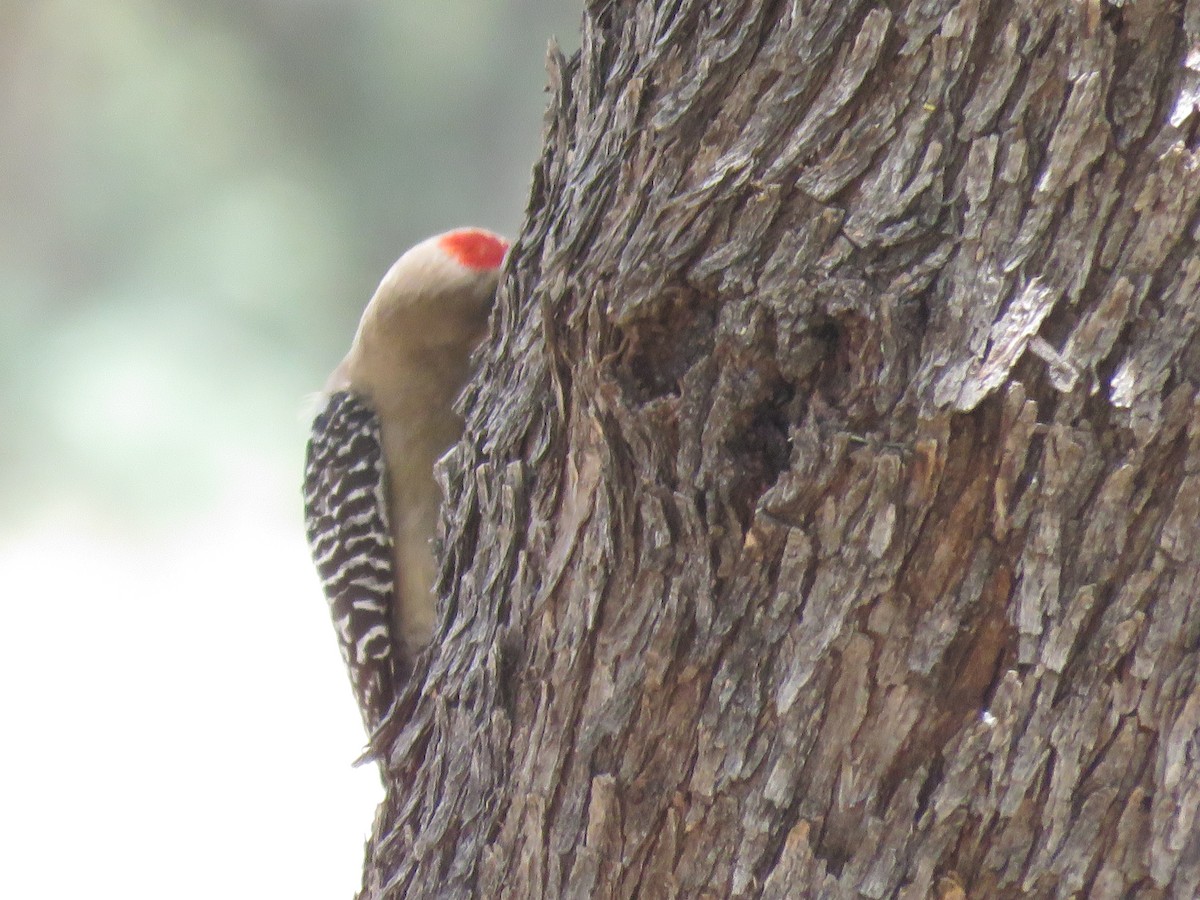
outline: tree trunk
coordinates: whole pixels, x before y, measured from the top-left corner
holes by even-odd
[[[591,4],[577,58],[550,57],[553,100],[525,229],[513,250],[481,376],[467,400],[468,435],[449,462],[441,633],[405,695],[405,722],[385,748],[387,793],[369,846],[363,897],[1200,897],[1200,256],[1197,252],[1200,0],[832,2],[634,0]]]

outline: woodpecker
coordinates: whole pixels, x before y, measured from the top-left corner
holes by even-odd
[[[339,644],[368,733],[373,733],[385,717],[416,655],[431,639],[435,613],[432,589],[436,568],[432,545],[442,496],[432,474],[435,462],[461,435],[462,423],[452,407],[470,374],[470,355],[483,337],[508,241],[483,229],[464,228],[431,237],[405,252],[388,271],[364,311],[349,352],[328,379],[307,447],[303,492],[307,538],[330,608]]]

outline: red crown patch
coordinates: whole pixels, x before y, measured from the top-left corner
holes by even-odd
[[[483,270],[499,268],[510,244],[499,236],[485,230],[468,228],[451,231],[442,236],[438,242],[441,248],[463,266],[472,269]]]

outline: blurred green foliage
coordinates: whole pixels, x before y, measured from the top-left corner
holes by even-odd
[[[298,480],[305,433],[302,397],[318,388],[347,345],[362,306],[394,256],[423,236],[459,224],[480,224],[514,235],[524,210],[530,171],[540,148],[546,41],[554,34],[569,50],[576,42],[580,4],[534,0],[41,0],[0,5],[0,458],[0,528],[10,530],[51,504],[121,526],[187,517],[237,480],[260,470],[288,486]]]

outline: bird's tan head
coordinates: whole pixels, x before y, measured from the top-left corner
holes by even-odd
[[[398,366],[421,365],[445,358],[462,361],[482,339],[509,242],[498,234],[480,228],[461,228],[430,237],[405,252],[390,268],[365,309],[351,351],[331,380],[332,387],[343,382],[364,386],[396,378]]]
[[[464,228],[433,236],[409,249],[395,262],[383,279],[369,305],[412,309],[427,307],[435,316],[468,311],[480,306],[489,307],[509,243],[500,236],[484,229]]]
[[[364,312],[363,320],[376,319],[375,328],[388,333],[390,340],[400,340],[415,346],[433,347],[464,342],[474,344],[482,335],[509,242],[499,235],[483,229],[463,228],[433,236],[409,249],[396,261],[384,277]]]

